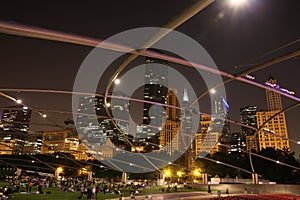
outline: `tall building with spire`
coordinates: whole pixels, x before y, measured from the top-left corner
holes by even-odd
[[[179,139],[180,143],[180,148],[181,150],[186,149],[185,156],[185,161],[186,167],[189,171],[193,168],[194,164],[195,151],[194,146],[194,137],[196,133],[194,131],[193,133],[192,120],[192,108],[190,107],[190,103],[188,94],[188,90],[185,88],[183,92],[183,108],[182,112],[181,119],[183,126],[181,126],[181,134]]]
[[[290,150],[290,146],[288,138],[288,133],[285,115],[284,111],[278,115],[277,113],[282,110],[282,103],[280,94],[272,90],[266,89],[266,94],[268,107],[268,111],[261,111],[257,112],[257,127],[265,131],[259,131],[257,137],[259,149],[260,150],[264,149],[262,148],[272,147],[276,149],[286,150]],[[277,83],[276,79],[271,76],[266,80],[266,85],[271,88],[280,89],[280,87]]]
[[[218,141],[223,144],[229,145],[230,144],[232,139],[231,139],[229,123],[227,120],[229,117],[229,111],[230,107],[228,103],[224,97],[223,96],[219,96],[214,98],[212,108],[212,122],[210,135],[212,133],[218,133],[219,137]],[[224,154],[228,150],[226,146],[222,146],[217,150],[224,152]]]

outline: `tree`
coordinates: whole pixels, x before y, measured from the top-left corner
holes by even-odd
[[[300,175],[299,171],[296,171],[292,168],[279,163],[285,163],[292,166],[299,167],[299,163],[295,160],[294,153],[289,152],[286,150],[281,150],[272,148],[268,148],[262,150],[262,151],[258,152],[258,154],[272,159],[277,161],[277,163],[261,158],[254,158],[253,161],[254,166],[257,173],[262,175],[262,177],[268,180],[273,181],[280,183],[294,183],[298,181],[299,181]]]

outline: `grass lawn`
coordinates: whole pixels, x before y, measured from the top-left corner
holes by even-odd
[[[14,194],[14,198],[10,198],[10,199],[17,200],[76,200],[80,194],[81,193],[77,191],[73,193],[61,191],[59,188],[49,188],[49,191],[51,191],[51,194],[28,194],[16,193]],[[157,187],[153,187],[150,189],[144,189],[140,195],[155,194],[163,193],[162,192],[158,190],[163,187],[155,186]],[[117,198],[121,195],[117,194],[107,194],[99,193],[98,195],[98,199],[102,200],[103,199]],[[202,190],[195,190],[184,188],[179,188],[180,192],[185,192],[200,191]],[[130,191],[125,189],[121,191],[123,195],[123,196],[128,197],[130,192]],[[35,185],[32,189],[32,193],[37,191],[37,187]],[[1,182],[1,186],[9,184]],[[86,196],[83,196],[83,199],[86,199]],[[172,193],[175,190],[171,190]],[[44,188],[43,191],[45,191]],[[25,188],[20,188],[23,189]]]

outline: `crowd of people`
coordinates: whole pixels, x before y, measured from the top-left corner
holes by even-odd
[[[103,180],[99,181],[90,181],[85,179],[73,178],[65,179],[61,180],[57,180],[53,177],[49,176],[27,176],[16,179],[11,179],[6,186],[0,188],[0,193],[2,196],[2,198],[0,194],[0,200],[6,200],[15,193],[32,194],[51,194],[51,188],[57,188],[63,192],[78,192],[78,199],[99,199],[99,194],[102,193],[102,195],[111,194],[116,194],[120,195],[120,200],[124,200],[124,194],[121,193],[124,191],[128,191],[130,195],[130,199],[135,199],[135,196],[141,194],[145,188],[151,188],[147,183],[130,183],[124,184],[111,181],[107,181]],[[177,186],[171,188],[170,185],[167,189],[161,189],[169,193],[173,190],[178,191]]]
[[[13,196],[13,193],[20,192],[26,194],[51,194],[51,190],[48,188],[58,188],[64,192],[79,192],[78,199],[97,199],[99,193],[106,194],[120,194],[120,199],[124,198],[122,193],[123,189],[129,191],[131,199],[135,199],[136,195],[141,193],[149,185],[140,183],[136,184],[133,183],[127,184],[116,183],[112,181],[110,182],[103,181],[99,182],[76,178],[72,178],[61,180],[57,180],[53,177],[47,176],[27,176],[25,177],[20,177],[17,179],[10,179],[9,184],[6,186],[0,188],[0,194],[2,193],[2,197],[0,196],[0,200],[7,200],[9,196]]]

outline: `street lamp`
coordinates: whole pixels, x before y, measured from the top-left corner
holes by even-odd
[[[168,169],[167,168],[164,172],[166,178],[167,178],[171,176],[171,171]]]
[[[59,167],[55,169],[55,179],[58,179],[61,172],[62,173],[63,172],[63,168],[61,167]]]
[[[179,171],[177,171],[177,175],[178,177],[182,177],[184,173],[185,172]]]
[[[58,167],[57,170],[58,175],[59,173],[63,172],[63,168],[62,167]]]
[[[212,88],[211,90],[210,88],[210,93],[213,94],[217,93],[216,92],[216,89]]]
[[[230,0],[230,5],[233,7],[238,7],[242,6],[246,4],[248,0]]]
[[[193,173],[194,173],[194,176],[199,177],[201,174],[199,170],[195,169]]]
[[[199,178],[201,175],[201,173],[199,169],[195,169],[193,172],[194,178],[194,183],[199,181],[196,179]]]
[[[115,79],[114,83],[117,85],[120,84],[120,79]]]
[[[22,102],[22,100],[21,99],[17,99],[16,102],[17,104],[21,104]]]

